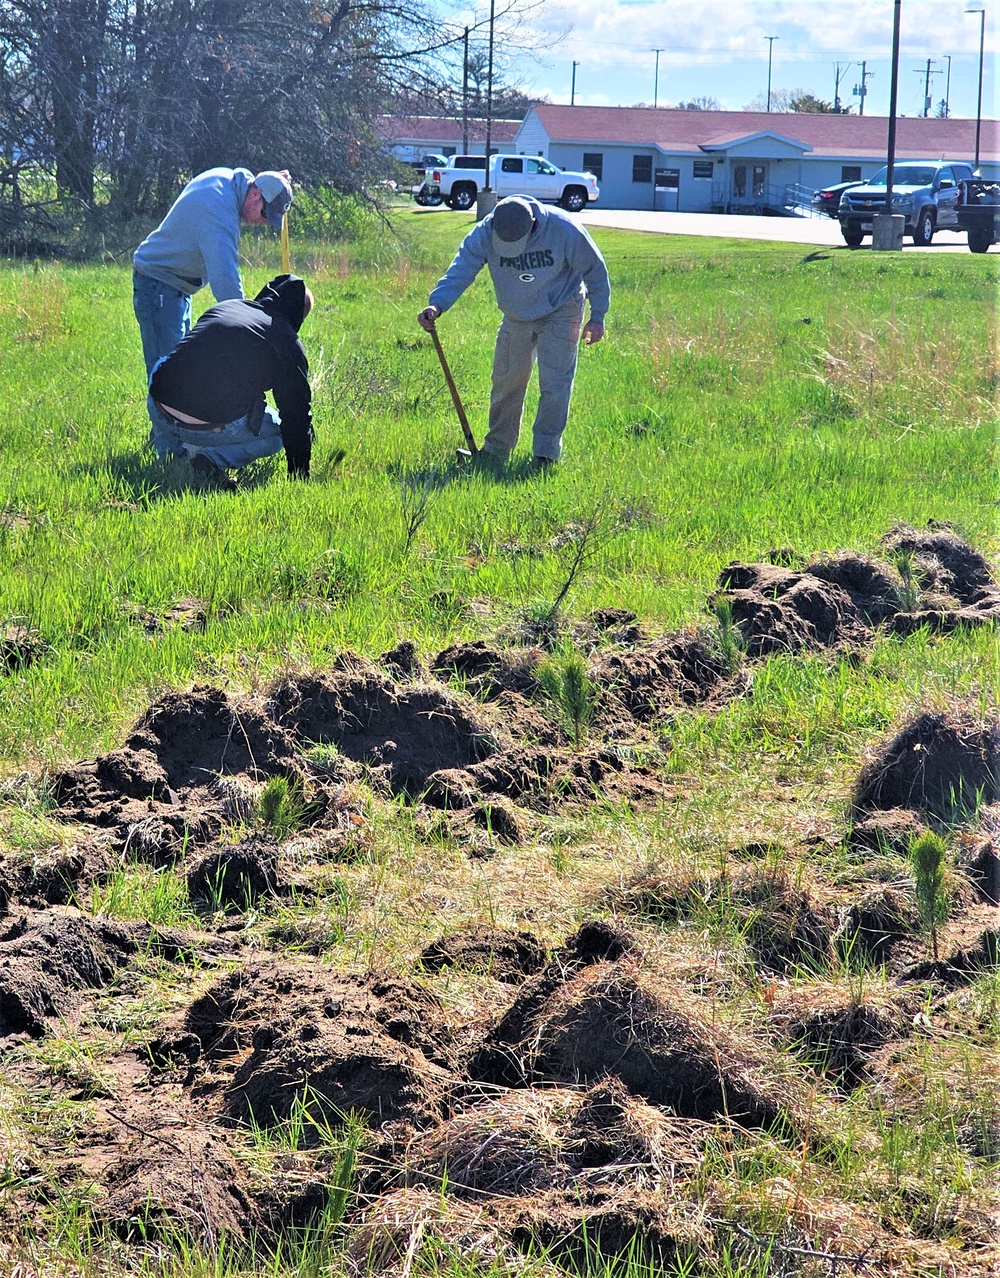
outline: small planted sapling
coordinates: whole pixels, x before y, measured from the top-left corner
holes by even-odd
[[[916,899],[922,925],[931,937],[934,960],[938,960],[938,928],[947,918],[948,904],[945,880],[945,862],[946,846],[943,838],[931,831],[927,831],[910,840],[909,855],[914,876]]]
[[[571,650],[559,656],[548,659],[539,666],[537,676],[542,688],[552,701],[571,732],[575,748],[580,749],[596,709],[597,687],[586,673],[586,662],[580,653]]]

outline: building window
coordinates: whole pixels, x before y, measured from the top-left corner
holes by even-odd
[[[841,182],[857,181],[861,181],[862,175],[862,169],[860,165],[856,166],[852,165],[842,165]]]
[[[693,164],[693,177],[696,179],[712,179],[714,174],[714,162],[710,161],[699,161],[695,160]]]
[[[652,157],[644,155],[633,155],[632,174],[632,179],[633,183],[650,183],[652,180]]]
[[[603,179],[603,153],[588,153],[584,152],[582,166],[584,171],[592,173],[599,181]]]

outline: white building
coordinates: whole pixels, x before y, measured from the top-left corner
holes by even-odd
[[[888,122],[887,117],[819,114],[672,110],[668,109],[541,105],[531,109],[517,132],[514,149],[519,154],[541,155],[563,168],[594,172],[600,183],[600,207],[695,212],[748,212],[781,211],[791,203],[806,203],[814,190],[830,185],[870,177],[885,164]],[[975,119],[897,119],[896,154],[898,160],[972,160],[975,153]],[[997,120],[982,120],[980,167],[986,177],[1000,177]]]

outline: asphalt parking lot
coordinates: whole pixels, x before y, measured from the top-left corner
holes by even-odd
[[[827,217],[767,217],[761,216],[614,210],[596,208],[585,210],[580,216],[587,226],[610,227],[660,234],[698,235],[722,238],[746,239],[838,248],[846,252],[871,250],[871,238],[866,239],[860,250],[850,250],[844,243],[838,222]],[[904,253],[969,253],[965,232],[940,231],[930,246],[918,248],[907,236],[904,240]]]

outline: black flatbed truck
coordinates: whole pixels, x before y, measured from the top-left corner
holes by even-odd
[[[986,253],[992,243],[1000,242],[1000,182],[978,178],[973,178],[962,181],[962,199],[957,209],[958,225],[967,231],[970,251],[977,253]]]

